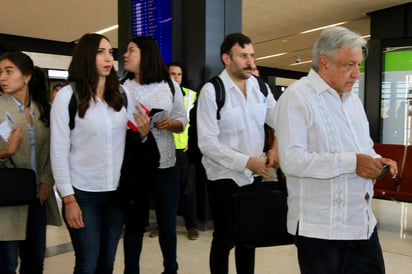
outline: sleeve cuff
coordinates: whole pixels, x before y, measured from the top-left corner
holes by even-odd
[[[234,167],[234,169],[239,172],[243,172],[246,168],[249,157],[249,156],[238,153],[234,158],[234,163],[233,161]]]
[[[62,198],[63,197],[70,195],[73,195],[74,193],[73,187],[70,185],[64,185],[66,186],[57,187],[58,191]]]
[[[342,165],[342,169],[343,173],[351,173],[356,172],[357,161],[356,158],[356,154],[352,152],[345,152],[341,154]]]

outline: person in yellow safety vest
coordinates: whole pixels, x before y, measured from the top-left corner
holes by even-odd
[[[185,224],[188,234],[188,238],[191,240],[195,240],[199,238],[197,219],[196,185],[195,168],[189,161],[186,154],[188,142],[188,133],[189,123],[187,123],[185,130],[181,133],[173,133],[174,137],[176,149],[176,163],[179,169],[180,185],[180,194],[179,213],[184,218]],[[184,104],[188,121],[189,119],[189,113],[196,99],[197,93],[190,89],[181,86],[183,74],[182,66],[176,62],[172,62],[168,64],[169,76],[180,85],[184,98]],[[149,233],[150,238],[157,236],[157,227]]]

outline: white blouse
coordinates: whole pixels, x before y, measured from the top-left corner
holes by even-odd
[[[175,89],[174,95],[173,95],[167,82],[163,81],[160,83],[153,83],[145,85],[141,85],[133,80],[129,79],[125,81],[124,85],[131,94],[130,97],[143,103],[148,109],[152,109],[156,108],[165,110],[170,120],[180,120],[184,128],[185,128],[187,121],[183,95],[178,84],[174,80],[173,82]],[[151,131],[156,141],[160,154],[160,168],[166,168],[174,166],[176,161],[175,154],[175,145],[172,131],[166,130],[160,130],[154,127],[151,130]]]
[[[120,171],[123,159],[125,142],[125,136],[127,128],[126,110],[123,108],[117,113],[103,101],[96,97],[95,101],[91,100],[90,105],[84,117],[80,118],[76,113],[75,122],[75,127],[71,131],[68,125],[69,121],[68,105],[73,93],[71,86],[67,85],[58,92],[52,105],[51,114],[51,159],[52,169],[56,184],[58,190],[63,197],[74,193],[73,187],[85,191],[95,192],[112,191],[116,189],[118,185],[120,176]]]

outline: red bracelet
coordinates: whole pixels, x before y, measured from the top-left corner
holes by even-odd
[[[64,200],[64,205],[68,205],[73,203],[77,203],[77,200],[75,199],[71,199],[67,201]]]

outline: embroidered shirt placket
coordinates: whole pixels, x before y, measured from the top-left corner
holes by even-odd
[[[312,101],[312,105],[315,105],[315,110],[318,114],[320,118],[320,124],[323,129],[326,141],[327,151],[333,153],[342,152],[342,145],[340,137],[338,131],[334,122],[330,117],[329,113],[321,96],[311,86],[312,92],[310,97]],[[332,179],[331,192],[331,203],[332,207],[331,214],[331,222],[333,226],[340,226],[343,224],[346,217],[345,202],[345,188],[347,184],[347,175],[342,175]],[[330,236],[335,237],[335,234]]]

